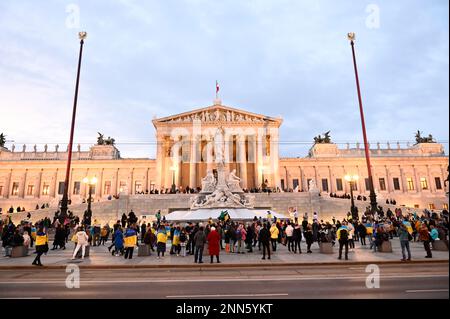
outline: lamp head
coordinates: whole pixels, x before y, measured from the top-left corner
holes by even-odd
[[[347,34],[348,40],[353,41],[355,40],[355,34],[354,32],[350,32]]]
[[[97,179],[94,175],[94,177],[92,177],[91,182],[91,184],[96,184],[97,183]]]
[[[85,179],[84,177],[82,181],[84,181],[82,182],[86,184],[90,182],[89,181],[88,177],[85,177]]]
[[[87,32],[83,31],[81,32],[79,32],[78,35],[80,40],[85,40],[87,37]]]

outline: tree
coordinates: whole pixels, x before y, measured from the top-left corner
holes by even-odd
[[[6,142],[6,135],[3,134],[5,133],[1,133],[0,136],[0,147],[4,147],[4,146]]]

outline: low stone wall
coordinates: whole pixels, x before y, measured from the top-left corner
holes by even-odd
[[[118,200],[105,201],[92,203],[93,219],[97,219],[103,224],[107,222],[111,224],[122,217],[123,212],[127,214],[131,209],[135,212],[137,216],[144,215],[154,214],[160,209],[163,216],[175,210],[188,210],[190,206],[190,199],[196,195],[189,194],[161,194],[157,195],[121,195]],[[271,210],[287,215],[290,207],[296,207],[300,218],[306,211],[311,218],[314,212],[318,212],[320,219],[327,220],[331,220],[333,216],[340,220],[344,218],[350,210],[351,201],[347,199],[332,198],[306,192],[299,193],[265,193],[249,194],[255,197],[255,209],[262,210]],[[37,221],[47,216],[52,219],[57,208],[50,208],[31,212],[33,221]],[[68,209],[81,218],[84,212],[87,208],[87,204],[71,205]],[[367,201],[360,201],[356,200],[355,203],[359,210],[360,214],[364,212],[366,207],[371,204]],[[12,220],[15,222],[25,219],[28,212],[12,214]],[[386,212],[388,206],[393,211],[396,206],[380,203]]]

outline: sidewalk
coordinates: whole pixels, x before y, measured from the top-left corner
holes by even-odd
[[[71,260],[74,244],[69,242],[66,250],[50,250],[47,255],[42,255],[41,260],[44,265],[43,269],[48,268],[64,268],[69,264],[74,263],[83,268],[190,268],[223,267],[252,267],[275,266],[301,266],[355,264],[368,264],[399,263],[402,257],[398,237],[392,240],[393,253],[375,253],[369,249],[369,245],[363,246],[356,242],[354,251],[349,251],[349,261],[338,260],[338,247],[335,246],[333,254],[320,254],[317,242],[312,247],[313,254],[306,254],[306,244],[302,241],[302,254],[296,254],[289,252],[285,246],[279,244],[276,252],[272,254],[271,260],[261,260],[262,254],[256,247],[253,253],[238,254],[221,252],[220,258],[221,264],[215,263],[211,265],[209,254],[203,257],[203,264],[194,264],[194,256],[178,257],[174,255],[169,255],[170,245],[167,250],[166,257],[158,260],[155,253],[147,257],[137,257],[137,248],[135,249],[133,259],[131,260],[113,256],[108,251],[109,244],[90,248],[90,257],[86,257],[85,260]],[[422,243],[411,242],[412,261],[404,264],[437,262],[448,263],[449,257],[448,251],[432,251],[434,258],[428,259],[424,258],[426,254]],[[14,258],[4,257],[3,249],[0,259],[0,269],[39,268],[31,265],[35,255],[31,249],[28,257]]]

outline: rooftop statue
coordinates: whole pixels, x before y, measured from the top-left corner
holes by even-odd
[[[330,132],[329,130],[328,132],[324,133],[324,137],[323,137],[320,135],[319,135],[316,137],[314,137],[314,144],[329,144],[331,143],[331,139]]]
[[[99,132],[98,132],[97,145],[114,145],[115,143],[115,139],[113,138],[109,137],[106,139],[104,139],[104,134],[102,134]]]
[[[416,144],[423,143],[436,143],[436,142],[433,138],[431,134],[430,133],[428,137],[422,137],[421,134],[422,132],[419,130],[418,130],[415,135]]]

